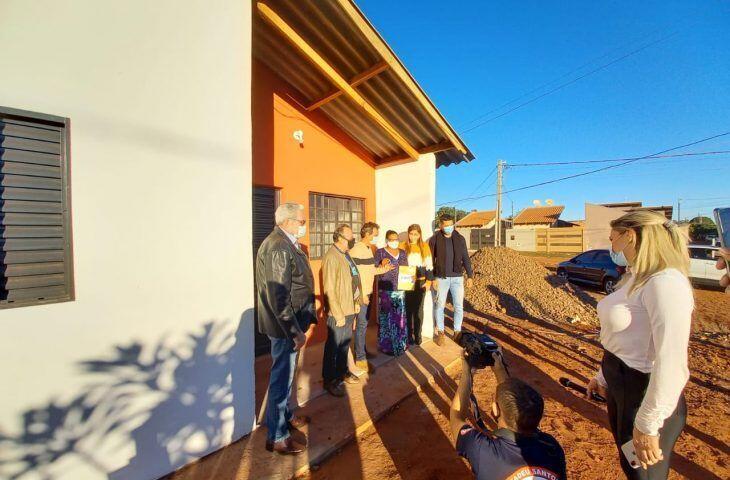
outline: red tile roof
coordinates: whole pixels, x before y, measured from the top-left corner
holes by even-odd
[[[482,227],[488,224],[494,220],[496,215],[496,210],[491,210],[489,211],[480,211],[470,212],[468,215],[456,222],[456,227]]]
[[[558,220],[565,207],[563,206],[547,206],[545,207],[532,207],[523,209],[514,219],[514,225],[539,224],[552,224]]]

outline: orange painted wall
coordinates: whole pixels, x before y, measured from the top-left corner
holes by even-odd
[[[364,198],[365,221],[375,220],[375,171],[372,165],[372,158],[364,149],[319,111],[308,112],[300,107],[291,97],[298,98],[297,92],[286,82],[256,59],[253,63],[253,93],[252,97],[253,123],[253,185],[280,188],[280,202],[292,201],[303,205],[309,215],[309,192]],[[320,341],[326,334],[325,322],[320,319],[314,339]],[[320,279],[320,260],[312,260],[312,268],[316,279]],[[302,146],[292,137],[295,130],[303,130],[304,141]],[[321,316],[321,281],[317,281],[318,308]],[[310,245],[308,236],[302,239],[302,245]]]

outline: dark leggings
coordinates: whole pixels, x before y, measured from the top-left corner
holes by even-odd
[[[406,309],[407,321],[409,340],[419,344],[422,342],[421,334],[423,319],[423,306],[425,291],[421,286],[421,282],[417,282],[413,291],[406,291],[406,296],[405,300],[406,304]]]
[[[620,447],[633,438],[633,427],[635,418],[645,395],[650,379],[650,374],[643,373],[627,366],[624,362],[610,352],[605,351],[602,363],[602,371],[608,385],[608,394],[607,403],[610,426],[618,449],[622,469],[629,480],[665,480],[668,476],[671,456],[673,448],[686,423],[686,416],[687,410],[684,395],[680,397],[677,407],[671,416],[667,418],[659,431],[660,437],[659,443],[664,459],[645,470],[640,467],[636,469],[631,468]]]

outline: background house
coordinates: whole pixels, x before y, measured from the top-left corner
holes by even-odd
[[[563,206],[548,205],[543,207],[539,206],[524,209],[515,217],[512,228],[506,231],[506,246],[519,251],[529,251],[549,253],[575,253],[582,252],[585,248],[584,228],[583,221],[563,221],[559,217],[564,210]]]
[[[488,244],[494,247],[494,228],[496,221],[496,210],[489,210],[487,211],[473,211],[469,213],[464,217],[456,222],[455,227],[458,232],[463,235],[470,250],[476,250]]]
[[[559,227],[559,218],[565,208],[564,206],[552,206],[543,206],[529,207],[522,210],[514,217],[512,228],[518,230]]]

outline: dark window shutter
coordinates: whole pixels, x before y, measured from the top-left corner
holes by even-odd
[[[73,284],[69,214],[69,192],[67,162],[67,124],[64,119],[0,108],[0,246],[0,266],[2,273],[0,288],[0,308],[69,300],[73,299]]]
[[[255,257],[261,244],[272,231],[275,226],[275,211],[277,207],[277,199],[278,193],[276,189],[263,187],[253,187],[253,252]]]

